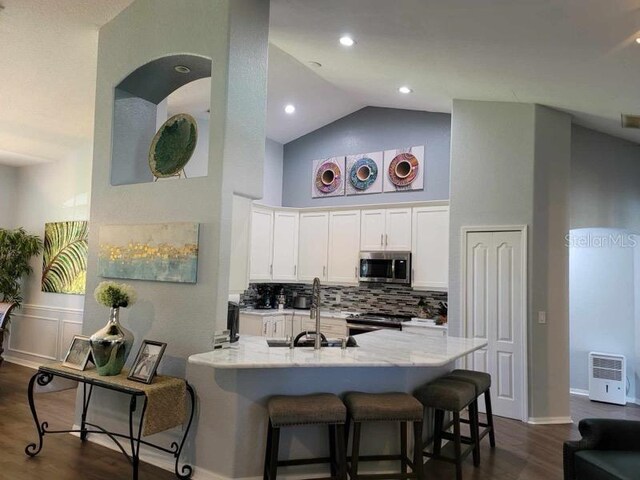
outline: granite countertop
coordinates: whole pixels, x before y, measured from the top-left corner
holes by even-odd
[[[310,316],[310,309],[296,309],[286,308],[281,310],[277,309],[265,309],[245,308],[240,310],[241,315],[267,316],[290,315],[295,314],[303,316]],[[341,312],[321,310],[321,317],[345,319],[354,312]]]
[[[381,330],[356,336],[358,347],[350,347],[345,350],[335,347],[325,347],[317,352],[311,347],[299,347],[292,350],[286,347],[269,347],[264,337],[243,335],[237,344],[229,348],[193,355],[188,359],[189,363],[221,369],[243,369],[309,367],[441,367],[487,345],[485,340],[453,337],[441,338],[429,338],[417,333],[411,333],[392,330]]]

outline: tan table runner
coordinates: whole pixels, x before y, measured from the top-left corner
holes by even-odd
[[[175,377],[156,375],[150,385],[126,379],[129,371],[123,370],[118,376],[100,376],[95,368],[89,370],[81,371],[63,366],[60,362],[43,365],[47,369],[75,376],[97,381],[106,385],[118,386],[143,392],[147,399],[147,406],[145,416],[143,420],[143,435],[147,436],[182,425],[186,417],[186,384],[185,380]]]

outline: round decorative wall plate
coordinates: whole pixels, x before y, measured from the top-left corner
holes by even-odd
[[[315,185],[318,191],[326,194],[335,191],[341,184],[342,173],[340,168],[334,161],[326,161],[318,169],[316,173]]]
[[[153,138],[150,148],[148,161],[151,171],[156,178],[164,178],[178,175],[184,168],[191,158],[197,144],[197,127],[196,120],[189,114],[178,114],[169,118],[160,128]]]
[[[390,162],[388,169],[388,175],[391,182],[395,185],[399,187],[410,185],[415,179],[419,171],[419,161],[412,153],[400,153]]]
[[[378,173],[378,168],[374,160],[365,156],[356,161],[351,167],[349,174],[350,181],[354,188],[361,190],[366,190],[376,181]]]

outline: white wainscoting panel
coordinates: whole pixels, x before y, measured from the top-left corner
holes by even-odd
[[[74,335],[81,334],[83,318],[83,311],[79,309],[72,309],[39,305],[25,304],[20,310],[13,312],[4,357],[6,361],[32,366],[48,361],[62,360]]]

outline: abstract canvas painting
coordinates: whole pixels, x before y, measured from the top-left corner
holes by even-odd
[[[383,152],[375,152],[364,154],[347,156],[346,161],[346,195],[354,195],[376,193],[381,193],[383,186]]]
[[[394,150],[388,150],[384,152],[384,192],[408,191],[421,190],[424,188],[424,146],[415,146],[407,148]]]
[[[69,221],[67,222],[57,222],[45,224],[45,232],[43,256],[43,268],[41,282],[43,292],[70,294],[85,294],[88,244],[88,221]]]
[[[312,193],[312,198],[336,196],[342,196],[345,192],[345,156],[335,157],[322,160],[314,160],[311,183]]]
[[[196,283],[197,277],[199,223],[170,223],[165,224],[131,225],[117,225],[101,226],[99,234],[98,274],[102,277],[184,283]]]

